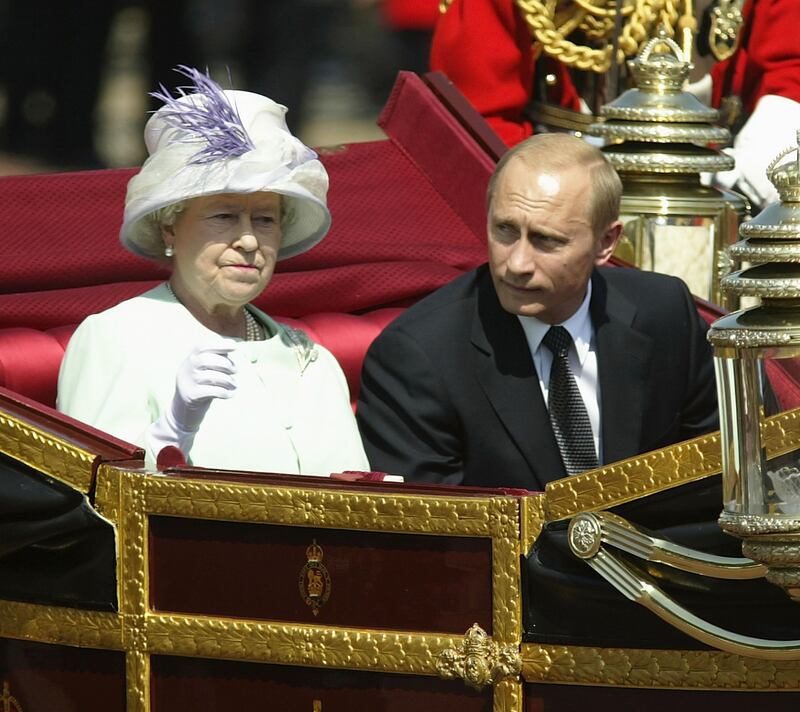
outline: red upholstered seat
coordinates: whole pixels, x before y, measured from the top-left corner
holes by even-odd
[[[0,328],[0,385],[54,408],[56,398],[58,372],[65,348],[76,326],[72,324],[42,330],[25,327]],[[360,383],[360,371],[367,348],[380,331],[402,312],[402,308],[388,307],[358,315],[329,312],[310,314],[300,318],[276,317],[281,322],[304,330],[312,340],[326,347],[338,360],[346,376],[353,405],[357,399]],[[800,406],[800,366],[795,358],[781,362],[767,361],[767,372],[782,411]],[[698,300],[698,308],[704,319],[710,324],[723,313],[712,304]]]
[[[58,370],[64,353],[65,343],[63,339],[65,328],[60,326],[57,334],[47,331],[21,327],[17,328],[0,329],[0,385],[27,396],[47,405],[55,406]],[[71,332],[74,327],[66,327]]]
[[[65,348],[76,325],[66,325],[43,331],[24,327],[0,329],[0,385],[54,408],[56,400],[58,372]],[[313,340],[329,349],[340,363],[347,379],[353,404],[357,400],[362,362],[368,346],[383,328],[403,310],[399,308],[384,308],[361,316],[336,313],[319,313],[298,319],[276,317],[279,321],[304,330]]]

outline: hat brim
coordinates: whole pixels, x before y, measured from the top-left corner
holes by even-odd
[[[199,166],[187,165],[175,172],[162,165],[165,161],[165,152],[150,158],[140,173],[130,179],[123,223],[120,232],[120,241],[130,252],[151,259],[163,260],[163,243],[159,227],[152,218],[155,212],[167,206],[197,198],[226,193],[247,194],[258,192],[271,192],[284,196],[283,240],[278,256],[279,261],[298,255],[310,249],[321,241],[330,227],[331,217],[325,202],[317,194],[325,195],[327,191],[327,175],[318,160],[310,161],[287,172],[279,168],[270,172],[270,165],[259,171],[259,163],[248,163],[245,171],[236,159],[225,164]],[[179,148],[172,150],[171,163],[180,163]],[[166,179],[158,180],[166,174]]]

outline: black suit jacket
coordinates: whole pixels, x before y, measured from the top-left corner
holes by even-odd
[[[486,265],[453,281],[406,311],[375,340],[365,358],[357,415],[371,467],[419,481],[460,483],[468,485],[541,489],[546,482],[566,476],[524,332],[517,317],[502,310]],[[705,337],[706,328],[684,283],[674,277],[620,268],[595,270],[590,311],[596,338],[600,395],[603,460],[612,462],[715,430],[718,424],[712,353]]]

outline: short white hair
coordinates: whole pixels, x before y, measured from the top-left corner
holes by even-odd
[[[142,252],[146,252],[150,258],[159,261],[169,261],[164,254],[165,245],[162,233],[162,227],[173,227],[182,213],[188,208],[191,200],[182,200],[157,209],[141,219],[139,245]],[[290,224],[294,213],[284,196],[280,195],[280,222],[282,231],[285,231]]]

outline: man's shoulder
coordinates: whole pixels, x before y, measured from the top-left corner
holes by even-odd
[[[598,278],[627,295],[638,296],[676,294],[684,294],[688,291],[686,285],[677,277],[670,275],[633,268],[617,267],[602,267],[597,270]]]
[[[594,314],[604,313],[624,320],[629,319],[639,330],[657,334],[669,326],[674,327],[696,323],[692,315],[696,310],[690,291],[684,282],[675,276],[635,269],[614,267],[599,269],[594,282],[593,303]]]
[[[656,272],[647,271],[633,267],[620,267],[612,266],[598,268],[597,272],[610,283],[616,284],[645,285],[643,286],[660,285],[673,285],[681,283],[680,279],[674,276]]]

